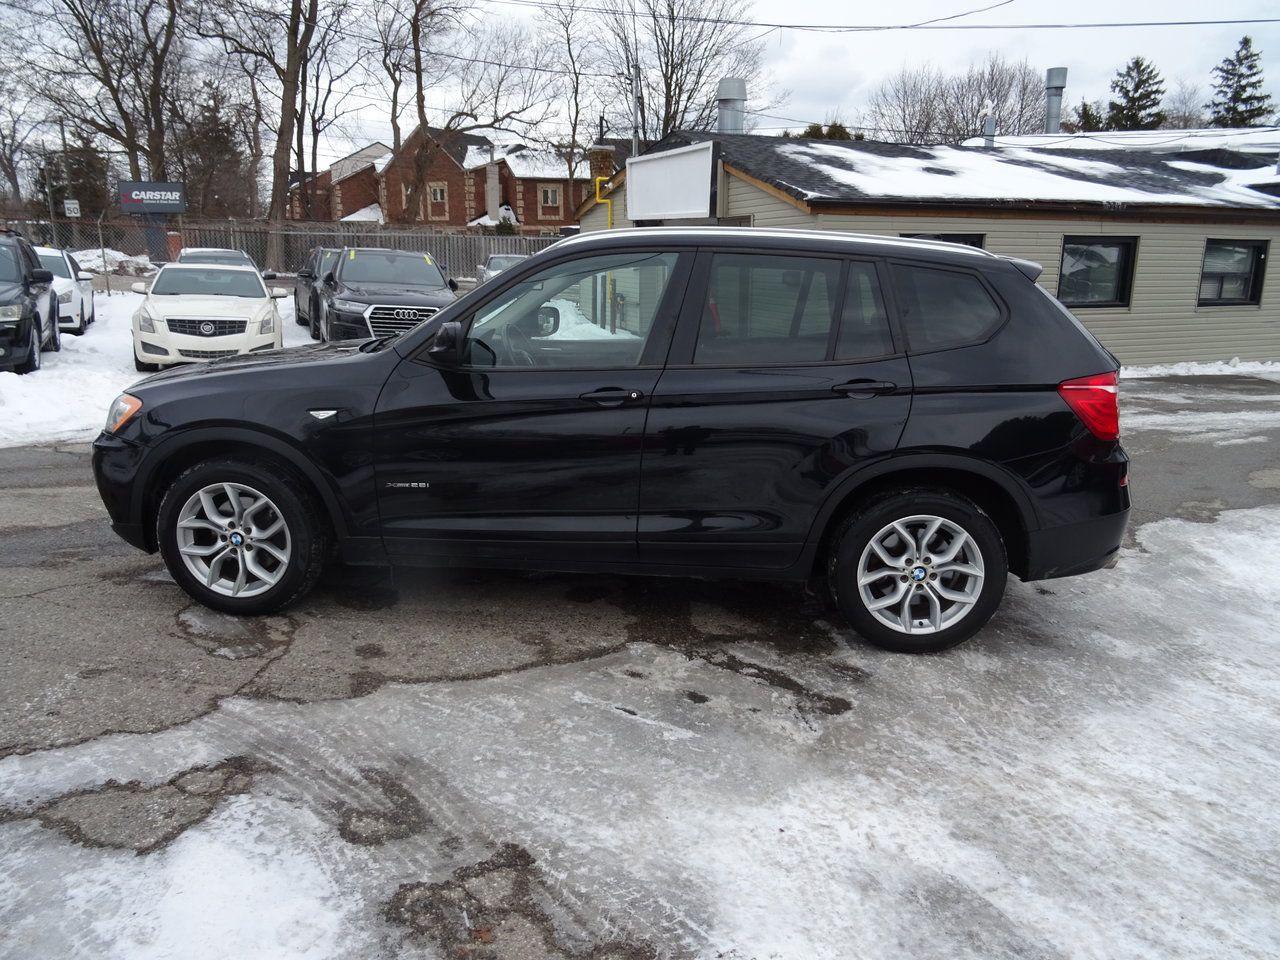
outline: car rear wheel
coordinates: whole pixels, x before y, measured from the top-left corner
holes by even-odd
[[[172,484],[163,497],[157,519],[157,541],[171,576],[189,595],[206,606],[231,614],[261,614],[279,610],[295,602],[311,589],[321,573],[329,542],[328,527],[307,488],[288,468],[272,460],[228,459],[209,460],[185,470]]]
[[[15,371],[20,374],[26,374],[36,372],[41,368],[42,362],[41,352],[42,352],[41,332],[38,319],[33,318],[29,337],[28,358],[16,367]]]
[[[837,605],[857,632],[874,645],[898,652],[926,653],[940,651],[967,640],[987,622],[999,606],[1007,580],[1007,555],[998,528],[978,506],[960,495],[943,490],[913,489],[879,496],[849,518],[834,539],[828,563],[828,581]]]

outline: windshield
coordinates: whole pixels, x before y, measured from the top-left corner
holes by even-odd
[[[181,268],[167,267],[162,269],[152,287],[150,293],[158,295],[183,295],[264,298],[266,294],[261,282],[255,273],[244,270],[231,270],[212,268]]]
[[[236,251],[194,251],[192,252],[183,252],[179,258],[179,263],[199,263],[233,265],[253,265],[247,255]]]
[[[524,259],[524,256],[508,255],[506,256],[491,256],[489,260],[489,266],[491,269],[504,270],[510,268]]]
[[[39,259],[43,267],[48,270],[56,277],[70,279],[70,274],[64,258],[58,254],[40,254]]]
[[[0,245],[0,282],[17,282],[21,277],[21,272],[18,262],[18,251],[15,245]]]
[[[392,283],[400,285],[445,286],[445,281],[440,271],[428,255],[420,253],[358,249],[349,249],[344,253],[341,268],[341,278],[344,283]]]

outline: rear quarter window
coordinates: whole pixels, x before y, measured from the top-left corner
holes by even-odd
[[[991,336],[1003,321],[1003,312],[983,282],[975,275],[966,271],[898,263],[893,265],[894,284],[910,352],[921,353],[981,342]]]

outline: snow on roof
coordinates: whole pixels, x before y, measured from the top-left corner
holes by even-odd
[[[381,142],[373,142],[347,156],[336,161],[329,167],[332,183],[342,179],[369,165],[389,152],[390,148]]]
[[[380,174],[384,171],[394,157],[394,153],[389,151],[372,160],[372,162],[375,172]]]
[[[495,226],[500,222],[505,222],[515,224],[519,223],[512,208],[508,204],[504,204],[499,207],[499,217],[495,219],[486,214],[473,220],[468,222],[468,226],[475,226],[490,227]]]
[[[1154,152],[1180,152],[1223,149],[1254,153],[1274,154],[1280,151],[1280,126],[1244,128],[1202,128],[1123,131],[996,136],[995,147],[1033,147],[1043,149],[1055,148],[1079,150],[1148,150]],[[962,145],[968,147],[982,147],[985,139],[979,136],[964,141]]]
[[[917,146],[866,141],[838,141],[690,132],[669,136],[658,149],[714,138],[720,143],[723,162],[806,202],[847,203],[870,201],[1033,204],[1044,203],[1280,208],[1280,177],[1271,158],[1225,151],[1173,155],[1118,150],[1105,154],[1054,149]]]
[[[382,212],[379,204],[375,202],[341,218],[342,222],[374,222],[379,223],[383,222]]]
[[[551,150],[531,147],[521,143],[495,144],[491,153],[488,146],[472,145],[468,147],[463,164],[465,169],[470,170],[485,166],[491,162],[504,161],[516,177],[554,180],[568,178],[568,168],[565,158]]]

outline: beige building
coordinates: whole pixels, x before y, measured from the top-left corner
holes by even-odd
[[[714,223],[761,227],[794,227],[897,236],[923,236],[978,245],[992,252],[1036,261],[1045,267],[1039,282],[1062,300],[1127,365],[1203,360],[1280,360],[1280,271],[1268,271],[1269,245],[1280,237],[1280,180],[1274,156],[1219,148],[1171,152],[1119,149],[1105,152],[1047,147],[919,147],[897,144],[794,139],[740,134],[679,133],[653,146],[648,155],[714,139],[715,170],[708,180],[707,218],[631,221],[628,211],[626,173],[616,175],[601,195],[612,201],[613,226]],[[583,231],[606,229],[610,208],[589,199],[578,210]]]

